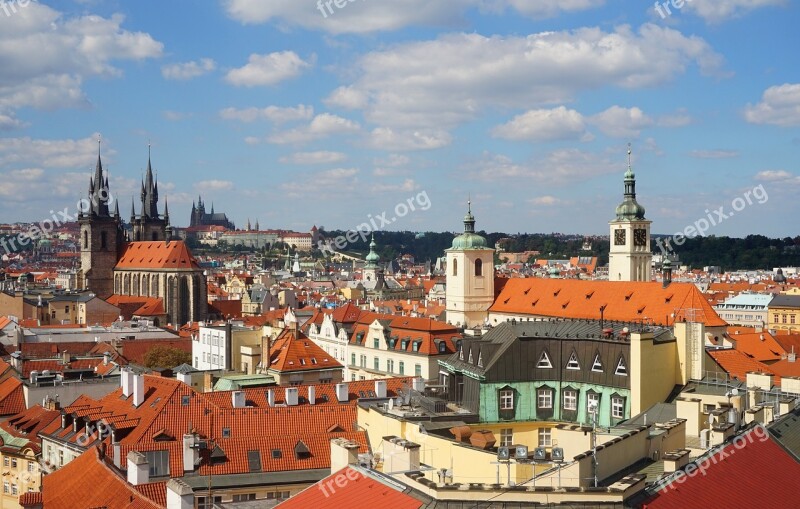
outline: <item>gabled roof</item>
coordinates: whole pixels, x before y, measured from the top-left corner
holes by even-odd
[[[116,266],[117,269],[179,269],[200,270],[199,265],[183,241],[170,241],[131,242],[127,244]]]
[[[344,507],[365,507],[401,509],[418,509],[423,506],[422,502],[400,490],[394,485],[382,482],[380,478],[363,469],[348,466],[332,474],[328,477],[278,505],[279,509],[305,509],[311,507],[318,509],[338,509]]]
[[[783,354],[787,353],[782,346],[773,335],[766,331],[758,333],[733,334],[728,337],[735,342],[735,348],[744,353],[749,357],[761,362],[770,362],[780,360]]]
[[[293,330],[285,329],[273,342],[270,347],[269,371],[279,372],[310,371],[324,369],[343,369],[342,364],[303,334],[299,332],[296,339]]]
[[[568,279],[515,278],[508,279],[489,312],[522,315],[584,319],[600,319],[600,307],[604,308],[604,319],[618,321],[637,321],[646,318],[658,325],[671,325],[677,320],[690,319],[685,310],[696,310],[694,318],[708,327],[725,326],[726,322],[722,320],[695,285],[690,283],[673,283],[666,288],[659,282],[620,282]]]
[[[90,449],[68,464],[43,478],[42,487],[44,507],[51,509],[74,509],[79,498],[81,507],[127,509],[159,509],[159,505],[145,496],[112,471],[103,461],[97,449]]]
[[[681,472],[682,477],[668,484],[652,496],[642,507],[648,509],[673,509],[723,507],[739,507],[782,508],[792,506],[790,500],[797,500],[797,480],[800,476],[800,463],[776,442],[762,426],[758,425],[742,435],[732,443],[711,451],[691,465],[704,465],[702,470],[695,468],[690,476],[689,469]]]

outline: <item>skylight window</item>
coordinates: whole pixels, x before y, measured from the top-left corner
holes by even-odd
[[[537,364],[537,368],[542,369],[550,369],[553,367],[550,359],[548,355],[547,356],[547,352],[543,351],[541,355]]]

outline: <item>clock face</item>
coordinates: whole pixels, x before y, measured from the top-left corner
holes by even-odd
[[[647,233],[646,229],[640,229],[634,229],[634,245],[638,247],[643,247],[647,245]]]
[[[614,239],[615,245],[625,245],[626,241],[626,231],[623,229],[617,229],[614,233]]]

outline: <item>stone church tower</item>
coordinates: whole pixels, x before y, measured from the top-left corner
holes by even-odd
[[[168,213],[166,207],[164,217],[161,217],[158,211],[158,188],[157,183],[154,178],[149,154],[146,176],[142,182],[140,195],[141,203],[141,214],[137,216],[133,204],[131,209],[132,241],[160,241],[167,240],[167,232],[170,230]]]
[[[125,242],[123,226],[120,219],[118,203],[111,195],[109,189],[108,176],[103,173],[101,158],[99,152],[94,175],[90,180],[88,202],[82,206],[82,210],[79,216],[80,235],[81,272],[84,286],[101,298],[105,299],[113,293],[114,285],[114,269]],[[114,214],[110,214],[109,205],[114,202]]]
[[[466,327],[482,326],[488,316],[488,310],[494,301],[494,250],[487,246],[486,239],[475,233],[475,219],[471,212],[471,202],[468,207],[468,212],[464,219],[464,233],[455,238],[451,248],[446,250],[447,264],[446,287],[446,318],[449,323]]]
[[[652,258],[650,230],[651,222],[645,218],[645,209],[636,200],[635,183],[635,175],[631,166],[631,150],[629,146],[628,153],[628,167],[624,179],[624,201],[616,208],[616,219],[610,222],[610,236],[609,281],[651,281],[651,272]]]

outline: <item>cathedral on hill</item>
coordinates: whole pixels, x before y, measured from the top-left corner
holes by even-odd
[[[183,241],[173,239],[166,199],[163,216],[158,209],[158,186],[148,157],[147,173],[142,183],[140,213],[136,214],[133,203],[131,213],[131,231],[127,232],[120,215],[118,201],[111,195],[108,177],[103,171],[99,153],[94,174],[90,179],[88,202],[91,206],[79,216],[80,231],[81,285],[105,300],[113,295],[160,299],[168,322],[178,326],[188,322],[204,320],[207,315],[207,287],[204,273]],[[109,209],[114,203],[113,214]]]
[[[235,226],[233,222],[230,221],[225,213],[215,213],[213,204],[212,202],[210,213],[206,213],[205,206],[201,196],[198,199],[197,203],[193,203],[192,207],[189,227],[217,226],[221,226],[229,230],[235,230]]]

